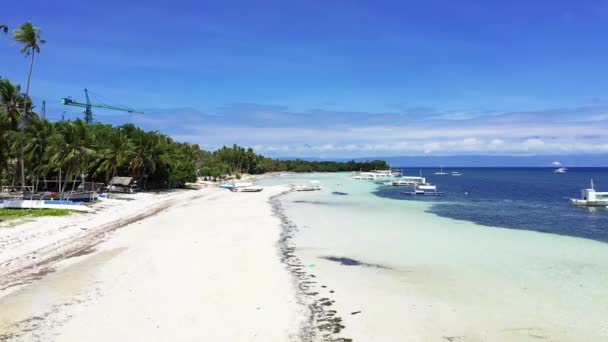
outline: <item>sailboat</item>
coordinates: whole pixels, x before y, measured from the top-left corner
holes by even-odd
[[[435,172],[432,174],[437,175],[447,175],[448,173],[443,171],[443,165],[442,167],[441,165],[440,170],[439,172]]]

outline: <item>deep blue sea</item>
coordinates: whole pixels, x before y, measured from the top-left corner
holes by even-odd
[[[592,177],[597,191],[608,191],[608,168],[571,168],[564,174],[553,173],[551,168],[445,168],[444,172],[460,171],[463,176],[433,175],[435,168],[404,168],[405,175],[418,176],[421,172],[428,182],[438,185],[438,191],[446,193],[440,197],[402,196],[403,187],[382,186],[374,193],[378,196],[398,200],[428,201],[434,203],[430,210],[433,214],[454,219],[469,221],[488,226],[530,230],[573,236],[608,242],[608,208],[586,208],[574,207],[569,204],[568,197],[580,198],[581,189],[589,187]]]

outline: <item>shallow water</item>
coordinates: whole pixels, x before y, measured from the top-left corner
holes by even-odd
[[[407,337],[413,340],[500,341],[548,339],[561,341],[582,340],[605,340],[608,336],[608,254],[608,244],[592,240],[538,232],[535,223],[543,220],[526,212],[535,206],[516,204],[496,216],[506,224],[481,225],[484,221],[477,217],[469,221],[459,215],[456,220],[447,216],[459,214],[458,209],[459,195],[438,200],[406,200],[390,198],[379,185],[370,182],[350,180],[350,174],[315,174],[278,177],[264,182],[271,183],[300,183],[313,179],[319,179],[325,190],[317,192],[292,192],[280,198],[285,212],[300,229],[295,239],[297,247],[296,253],[317,277],[320,293],[336,300],[335,306],[345,323],[344,337],[357,337],[361,340],[397,340]],[[591,219],[579,220],[579,229],[592,232],[592,238],[602,241],[602,225],[589,229],[580,225],[605,220],[608,212],[590,212],[564,205],[558,210],[536,212],[555,222],[554,215],[596,215]],[[458,184],[467,184],[468,170],[452,184],[438,184],[455,193]],[[556,197],[578,196],[578,188],[565,195],[566,184]],[[512,225],[510,218],[520,205],[519,223]],[[357,263],[345,264],[331,257],[352,259]],[[349,196],[334,196],[331,191],[349,192]],[[505,196],[505,202],[519,200]],[[500,195],[493,199],[500,202]]]

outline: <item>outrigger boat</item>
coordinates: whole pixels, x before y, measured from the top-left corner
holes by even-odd
[[[394,181],[391,181],[385,182],[382,184],[389,186],[416,186],[422,184],[426,184],[426,180],[424,177],[408,176],[404,176]]]
[[[86,212],[91,212],[95,211],[92,208],[88,207],[81,202],[77,202],[66,200],[0,200],[0,208],[21,209],[66,209],[75,211]]]
[[[219,185],[220,188],[231,189],[235,189],[249,187],[253,186],[253,183],[251,182],[238,182],[234,183],[228,183]]]
[[[250,187],[235,188],[231,188],[230,191],[235,192],[261,192],[263,189],[263,187],[249,186]]]
[[[320,182],[316,180],[312,180],[307,184],[294,185],[293,188],[296,191],[318,191],[322,190],[322,188],[319,184]]]
[[[593,179],[591,179],[591,188],[587,189],[583,189],[581,192],[582,199],[577,199],[571,198],[570,201],[571,204],[577,206],[601,206],[608,207],[608,192],[597,192],[594,187]]]

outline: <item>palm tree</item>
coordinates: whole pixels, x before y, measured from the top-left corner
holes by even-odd
[[[29,97],[29,93],[34,62],[36,53],[40,53],[40,45],[44,44],[47,42],[40,37],[41,29],[32,25],[31,21],[20,26],[20,28],[13,33],[14,41],[23,45],[21,52],[27,56],[31,55],[31,59],[26,89],[24,105],[21,120],[20,130],[21,134],[20,152],[21,174],[22,189],[25,191],[25,180],[24,157],[24,138],[25,118],[27,111],[27,106]]]
[[[35,180],[34,189],[36,191],[38,187],[38,182],[40,175],[44,178],[46,184],[46,177],[49,172],[54,170],[49,161],[49,154],[51,143],[60,137],[57,136],[53,124],[37,115],[36,115],[29,119],[26,131],[27,142],[24,147],[24,154],[27,159],[29,165],[33,165],[30,169],[30,174],[32,179]]]
[[[7,116],[8,125],[9,129],[14,130],[18,129],[21,118],[19,107],[22,105],[23,99],[21,95],[21,86],[12,84],[8,79],[0,79],[0,108],[3,108],[6,116]]]
[[[95,160],[92,165],[94,170],[93,176],[104,175],[105,182],[118,174],[118,170],[129,166],[128,162],[135,153],[133,144],[131,142],[124,133],[117,130],[113,130],[111,135],[107,136],[103,145],[98,146]]]
[[[57,129],[60,134],[54,136],[50,149],[50,157],[49,161],[60,169],[66,169],[65,178],[62,189],[59,190],[64,194],[69,178],[74,175],[74,177],[87,168],[89,160],[94,156],[94,151],[84,145],[87,139],[87,125],[81,120],[73,122],[62,122],[58,123]]]

